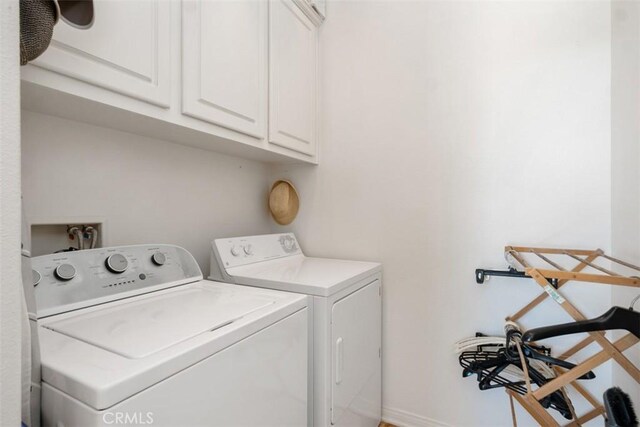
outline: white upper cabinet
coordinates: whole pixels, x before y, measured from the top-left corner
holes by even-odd
[[[213,1],[209,0],[184,0],[182,12],[183,88],[182,110],[184,114],[261,139],[266,138],[267,128],[267,25],[268,2],[261,0]]]
[[[305,14],[290,0],[272,0],[270,4],[269,39],[269,142],[280,147],[310,156],[316,156],[317,134],[316,130],[317,102],[317,39],[318,33],[317,28]]]
[[[79,30],[60,22],[55,27],[53,38],[49,49],[33,63],[38,67],[68,76],[72,78],[162,107],[169,107],[170,99],[171,24],[170,17],[170,2],[141,0],[128,1],[96,0],[94,6],[96,19],[93,26],[87,30]]]
[[[27,110],[60,116],[74,120],[266,162],[297,161],[317,164],[317,108],[318,26],[324,20],[315,8],[323,3],[319,0],[94,0],[95,17],[93,26],[86,30],[76,29],[61,21],[55,26],[53,39],[49,48],[41,57],[22,68],[22,107]]]

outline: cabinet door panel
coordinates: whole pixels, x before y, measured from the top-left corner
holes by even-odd
[[[289,0],[273,0],[270,4],[270,75],[269,142],[308,155],[315,155],[316,147],[316,95],[317,73],[317,29],[309,19]]]
[[[170,19],[171,11],[170,2],[137,0],[130,1],[94,0],[95,22],[89,30],[76,29],[62,22],[56,25],[50,48],[32,64],[99,87],[167,108],[170,102],[170,67],[171,55],[170,48],[171,26]]]
[[[187,115],[259,138],[266,137],[267,56],[267,2],[263,0],[247,0],[231,1],[189,0],[183,2],[183,113]]]

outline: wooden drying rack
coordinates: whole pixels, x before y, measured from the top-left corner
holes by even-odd
[[[505,246],[505,256],[513,258],[524,270],[525,274],[533,279],[544,291],[507,320],[517,321],[536,307],[549,296],[576,321],[587,319],[576,307],[557,291],[569,281],[577,281],[640,288],[640,277],[624,276],[595,264],[595,259],[602,258],[630,269],[640,272],[640,267],[607,255],[601,249],[591,250],[559,249]],[[617,363],[640,384],[640,370],[622,353],[640,341],[635,335],[629,333],[614,342],[609,341],[603,332],[590,332],[586,338],[558,357],[565,360],[594,342],[601,346],[602,350],[583,361],[570,370],[556,369],[557,377],[535,390],[529,389],[524,396],[507,389],[511,398],[516,400],[541,426],[560,426],[557,422],[538,401],[554,392],[571,385],[594,408],[578,417],[572,408],[574,419],[566,426],[578,426],[605,413],[604,406],[576,381],[581,376],[612,358]],[[573,269],[567,270],[546,255],[560,255],[568,257],[578,262]],[[553,268],[543,269],[532,266],[525,260],[524,253],[533,254]],[[589,267],[603,274],[585,273],[581,271]]]

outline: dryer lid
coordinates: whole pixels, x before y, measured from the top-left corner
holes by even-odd
[[[226,270],[236,283],[285,291],[325,297],[332,295],[382,270],[379,263],[309,257],[302,255],[295,255],[288,257],[271,260],[230,268]]]
[[[226,326],[250,313],[275,303],[276,300],[265,295],[250,295],[226,291],[214,288],[192,288],[124,303],[112,303],[90,312],[47,323],[44,327],[59,333],[131,359],[143,358],[200,334]]]

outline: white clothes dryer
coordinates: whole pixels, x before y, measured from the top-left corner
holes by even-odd
[[[192,426],[304,425],[307,421],[308,365],[308,297],[276,291],[236,286],[204,280],[196,261],[184,248],[167,245],[141,245],[60,253],[32,258],[42,360],[42,422],[44,426],[96,426],[119,425]]]
[[[298,293],[312,297],[312,323],[313,347],[310,352],[310,399],[313,403],[311,422],[316,426],[378,426],[381,419],[381,264],[377,263],[308,257],[304,255],[293,233],[218,239],[212,243],[211,278],[231,283]]]

